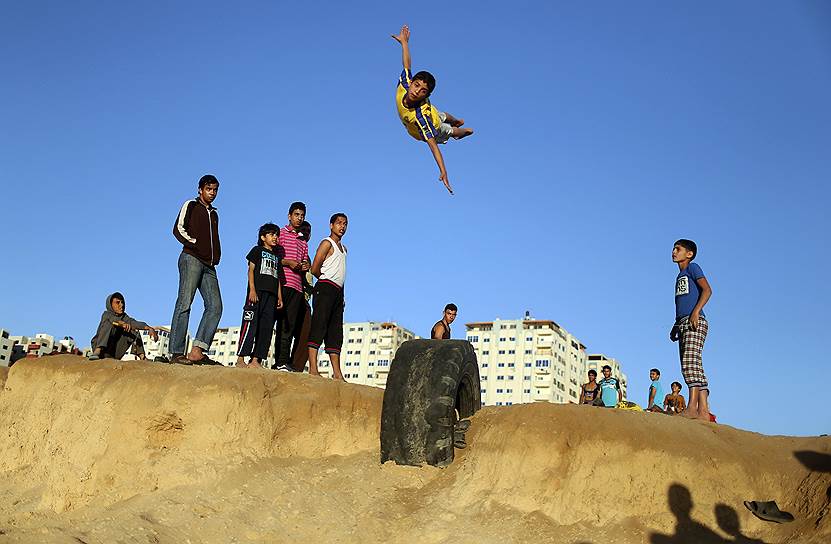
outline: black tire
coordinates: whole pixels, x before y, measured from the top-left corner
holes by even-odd
[[[461,419],[470,417],[481,408],[480,378],[474,349],[469,342],[460,340],[410,340],[401,345],[391,365],[384,396],[381,423],[381,462],[392,460],[398,464],[419,466],[425,463],[435,466],[448,466],[454,459],[454,428],[457,410]]]

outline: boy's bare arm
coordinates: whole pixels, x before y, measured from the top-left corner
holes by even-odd
[[[440,175],[439,180],[442,181],[445,186],[451,194],[454,194],[451,186],[448,177],[442,154],[434,137],[427,140],[427,143],[440,170]]]
[[[316,252],[310,271],[316,278],[320,278],[322,264],[332,250],[331,244],[324,240],[320,244]]]
[[[655,401],[656,391],[654,386],[650,386],[650,392],[648,402],[648,408],[655,404],[656,404]]]
[[[248,300],[251,304],[255,304],[258,302],[258,298],[256,292],[254,280],[255,264],[249,261],[248,270],[247,277],[248,275],[248,289],[249,291]]]
[[[693,329],[697,328],[701,311],[712,295],[712,289],[707,280],[706,277],[702,277],[695,281],[700,290],[700,295],[697,303],[693,309],[689,317],[690,323]]]
[[[409,29],[407,25],[403,25],[401,30],[398,35],[392,35],[392,38],[399,42],[402,47],[402,62],[404,69],[409,71],[411,68],[411,60],[408,42],[409,41],[410,33]]]

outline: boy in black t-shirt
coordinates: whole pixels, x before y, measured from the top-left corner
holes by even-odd
[[[247,255],[248,267],[248,283],[246,304],[244,309],[237,354],[238,358],[236,367],[261,367],[263,361],[267,358],[276,319],[276,311],[283,307],[282,296],[279,278],[280,260],[276,252],[279,241],[279,227],[269,222],[259,228],[258,243]],[[250,361],[245,364],[245,357],[250,356]]]

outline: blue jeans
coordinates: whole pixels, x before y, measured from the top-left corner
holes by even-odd
[[[186,347],[186,338],[191,308],[197,288],[202,296],[205,308],[201,319],[193,345],[204,350],[208,349],[213,339],[222,314],[222,304],[219,286],[215,268],[206,265],[193,256],[183,252],[178,259],[179,279],[178,295],[171,323],[171,331],[169,349],[172,354],[184,354]]]

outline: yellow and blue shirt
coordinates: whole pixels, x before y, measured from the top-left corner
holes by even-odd
[[[403,99],[409,89],[412,78],[410,70],[404,69],[400,76],[396,91],[396,102],[399,117],[410,135],[417,140],[424,141],[436,137],[438,133],[437,128],[442,122],[438,110],[432,106],[428,98],[422,101],[417,107],[409,108],[403,104]]]

